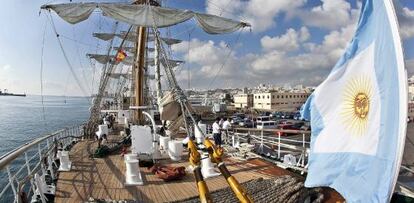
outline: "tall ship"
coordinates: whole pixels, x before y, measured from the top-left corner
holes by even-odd
[[[213,140],[218,132],[209,128],[210,124],[202,120],[192,103],[204,100],[184,93],[177,80],[175,69],[186,62],[174,57],[170,46],[183,42],[169,35],[169,29],[183,22],[192,21],[201,30],[212,35],[226,34],[251,29],[249,23],[194,11],[164,7],[161,0],[138,0],[131,3],[102,3],[96,2],[53,4],[46,4],[41,7],[41,12],[47,15],[63,53],[64,49],[54,23],[57,17],[73,25],[87,20],[92,15],[101,15],[116,21],[113,25],[113,32],[94,32],[89,34],[109,45],[104,53],[90,53],[86,56],[102,67],[97,93],[92,96],[89,120],[79,126],[69,127],[33,140],[0,157],[0,169],[7,179],[6,184],[0,187],[0,202],[208,202],[345,202],[347,197],[328,187],[305,187],[304,181],[308,174],[309,156],[312,150],[311,131],[305,130],[241,128],[221,129],[223,143]],[[398,166],[396,185],[387,197],[387,201],[414,197],[412,181],[413,170],[405,166]],[[364,114],[366,98],[362,94],[358,96],[358,115]]]

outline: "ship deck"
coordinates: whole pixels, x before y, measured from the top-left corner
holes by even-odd
[[[125,186],[125,164],[122,156],[118,154],[109,156],[105,158],[90,158],[97,146],[96,141],[88,140],[83,140],[76,144],[70,152],[70,158],[72,162],[72,169],[68,172],[60,172],[57,184],[57,189],[55,198],[55,202],[62,202],[75,203],[88,201],[90,198],[108,200],[124,200],[138,202],[166,202],[177,201],[198,196],[194,175],[187,173],[183,179],[178,181],[166,182],[158,178],[150,172],[147,168],[141,167],[140,170],[144,180],[144,186]],[[260,159],[254,159],[246,161],[238,161],[232,158],[226,158],[226,164],[230,172],[241,183],[254,179],[261,178],[265,179],[294,173],[277,167],[273,164]],[[212,178],[206,179],[210,192],[229,187],[222,175]],[[336,202],[343,199],[337,193],[329,189],[324,192],[326,202]],[[183,161],[174,163],[168,160],[161,160],[160,163],[172,166],[189,166],[186,157]],[[109,135],[109,142],[119,139],[118,135]]]

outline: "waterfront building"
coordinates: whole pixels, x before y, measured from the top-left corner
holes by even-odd
[[[408,115],[410,118],[414,118],[414,101],[409,101],[408,104]]]
[[[235,95],[234,94],[233,100],[234,98],[234,104],[235,108],[249,108],[253,107],[253,94],[243,93]]]
[[[253,109],[264,110],[289,111],[293,111],[299,109],[306,101],[310,94],[309,92],[286,92],[270,91],[262,92],[253,94]]]

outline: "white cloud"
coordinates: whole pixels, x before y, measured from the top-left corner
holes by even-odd
[[[299,40],[300,42],[304,42],[308,40],[311,36],[307,27],[301,27],[300,31],[300,35]]]
[[[229,49],[224,42],[216,43],[212,41],[201,41],[197,39],[194,39],[189,42],[187,41],[172,46],[172,50],[177,53],[181,53],[188,65],[190,65],[192,70],[191,75],[192,81],[197,81],[197,87],[207,87],[216,75],[220,76],[217,80],[229,79],[232,84],[238,79],[239,74],[243,72],[244,67],[243,63],[247,63],[248,57],[240,58],[236,57],[234,53],[230,53]],[[187,84],[188,74],[186,67],[184,66],[183,68],[179,68],[176,72],[177,79],[184,84]],[[190,42],[190,53],[188,56],[188,46]]]
[[[341,55],[352,37],[355,28],[352,24],[337,31],[332,31],[324,37],[323,41],[319,44],[307,43],[302,41],[309,39],[308,33],[305,28],[296,31],[292,29],[288,29],[286,33],[278,37],[267,37],[262,38],[263,52],[255,54],[247,54],[243,56],[239,56],[235,53],[228,55],[228,50],[223,43],[215,43],[211,41],[201,41],[194,38],[190,43],[190,57],[187,56],[188,46],[188,42],[184,42],[172,47],[173,51],[181,53],[184,56],[185,60],[190,62],[192,83],[194,87],[208,87],[213,77],[218,74],[218,78],[211,87],[235,86],[239,87],[256,85],[260,83],[269,83],[282,85],[286,83],[295,84],[302,83],[306,85],[316,85],[320,83],[329,72]],[[288,50],[292,50],[303,43],[306,48],[302,54],[292,55],[284,49],[277,46],[288,46],[290,41],[295,41]],[[186,86],[188,73],[186,69],[181,69],[177,71],[177,79]],[[219,74],[218,71],[224,63],[225,65]],[[269,40],[269,44],[264,42]]]
[[[300,17],[305,25],[310,26],[328,29],[332,30],[347,26],[348,25],[354,23],[357,19],[359,15],[359,9],[360,5],[358,2],[358,8],[352,10],[351,4],[345,0],[321,0],[322,4],[313,8],[309,10],[297,10],[295,13],[296,16]]]
[[[11,65],[9,64],[4,65],[2,68],[4,71],[7,71],[11,69]]]
[[[310,36],[308,29],[306,27],[302,27],[299,32],[291,28],[288,29],[285,34],[284,34],[280,36],[270,37],[266,35],[260,40],[261,44],[265,51],[276,50],[283,52],[288,52],[297,50],[300,46],[300,43],[308,40]]]
[[[252,24],[252,30],[255,32],[261,32],[266,30],[276,25],[275,19],[280,13],[284,12],[289,13],[298,8],[302,6],[307,0],[252,0],[248,1],[242,0],[210,0],[206,2],[206,7],[207,13],[223,16],[236,19],[241,19],[248,22]]]
[[[402,8],[399,6],[397,6],[396,9],[398,11],[396,11],[399,21],[400,29],[400,33],[402,37],[402,38],[406,39],[409,38],[414,37],[414,10],[410,10],[410,9],[406,7]]]
[[[410,60],[406,60],[406,67],[408,74],[409,77],[413,75],[414,73],[414,59],[408,59]]]

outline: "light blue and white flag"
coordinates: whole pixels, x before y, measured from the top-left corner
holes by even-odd
[[[308,173],[305,184],[306,187],[328,186],[335,189],[349,202],[385,202],[389,201],[395,186],[403,151],[406,132],[407,114],[407,78],[404,66],[403,52],[398,29],[398,24],[393,5],[391,0],[364,0],[360,17],[355,35],[346,50],[325,81],[318,86],[306,103],[302,112],[303,117],[311,121],[312,131]]]

